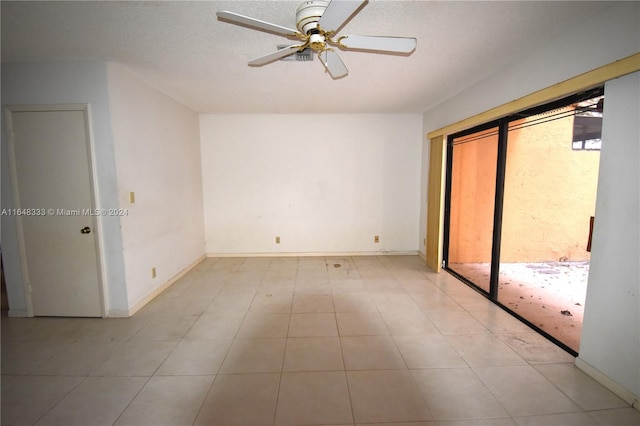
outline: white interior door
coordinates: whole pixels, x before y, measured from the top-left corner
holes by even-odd
[[[95,224],[95,217],[88,212],[93,210],[91,173],[87,131],[88,127],[85,111],[54,110],[40,111],[15,111],[11,112],[11,120],[14,188],[16,201],[20,210],[16,211],[21,242],[27,294],[31,301],[34,316],[66,316],[99,317],[102,313]]]

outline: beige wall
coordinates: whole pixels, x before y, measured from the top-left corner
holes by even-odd
[[[572,151],[573,121],[572,117],[509,132],[508,142],[501,255],[501,262],[534,262],[558,260],[585,260],[590,257],[586,249],[588,239],[590,218],[595,214],[595,205],[600,151]]]
[[[491,253],[493,225],[498,138],[498,134],[469,142],[464,142],[454,145],[452,179],[449,248],[449,263],[462,263],[489,262],[491,258]],[[465,140],[474,136],[460,138]]]
[[[590,216],[594,215],[599,156],[599,151],[573,151],[571,144],[574,118],[566,118],[509,132],[508,142],[501,253],[501,262],[536,262],[560,260],[586,260],[590,256],[586,250]],[[449,261],[454,263],[489,262],[491,258],[491,247],[497,143],[497,135],[454,147],[454,169],[452,179],[451,227]],[[527,121],[513,122],[511,127]]]

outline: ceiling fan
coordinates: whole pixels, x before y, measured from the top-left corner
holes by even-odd
[[[261,66],[305,49],[309,48],[318,53],[319,58],[329,74],[335,79],[348,75],[348,70],[336,51],[334,47],[384,53],[400,53],[409,54],[415,50],[417,42],[415,38],[353,35],[343,35],[335,39],[336,34],[347,21],[368,0],[308,0],[299,5],[296,10],[296,30],[228,11],[217,12],[218,18],[222,20],[299,40],[298,44],[290,45],[264,56],[249,61],[249,66]]]

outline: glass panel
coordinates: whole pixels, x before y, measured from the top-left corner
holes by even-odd
[[[590,217],[594,216],[599,157],[599,151],[588,148],[576,150],[573,136],[574,124],[574,111],[579,105],[571,105],[561,109],[513,122],[509,126],[501,244],[498,301],[572,349],[578,351],[589,265],[589,254],[586,250],[589,237]]]
[[[447,267],[466,278],[484,290],[489,292],[496,177],[498,142],[498,127],[454,139],[452,159],[449,226],[449,242]]]

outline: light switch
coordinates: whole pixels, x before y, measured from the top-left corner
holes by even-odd
[[[129,192],[129,202],[132,204],[136,203],[135,202],[135,193],[133,192]]]

